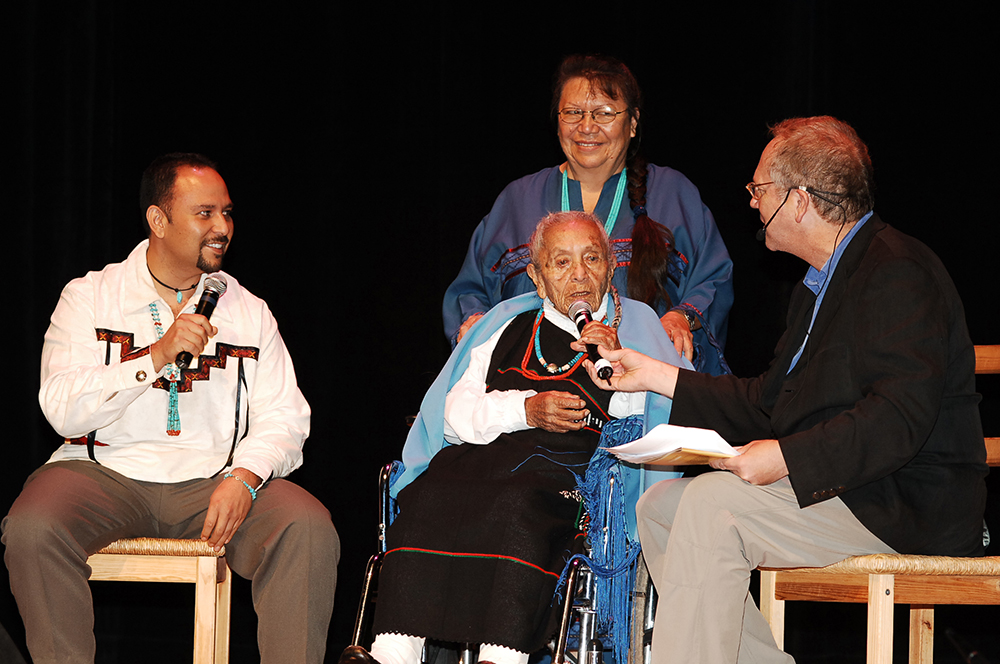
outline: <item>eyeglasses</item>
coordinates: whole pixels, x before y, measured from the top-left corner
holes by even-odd
[[[576,124],[581,122],[585,116],[590,115],[595,123],[600,124],[610,124],[621,114],[628,111],[615,111],[609,107],[604,107],[595,110],[585,111],[581,109],[573,108],[562,109],[557,114],[562,122],[568,124]]]
[[[759,200],[764,192],[760,189],[767,185],[775,183],[773,180],[768,182],[758,183],[751,182],[746,184],[745,187],[750,194],[753,200]]]

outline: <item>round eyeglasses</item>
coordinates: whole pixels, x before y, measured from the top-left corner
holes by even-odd
[[[568,124],[576,124],[581,122],[585,116],[590,115],[594,122],[598,124],[610,124],[621,114],[628,111],[615,111],[609,107],[600,108],[588,111],[576,108],[568,108],[560,110],[557,114],[562,122]]]

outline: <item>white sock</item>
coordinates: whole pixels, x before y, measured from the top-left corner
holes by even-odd
[[[405,635],[389,633],[381,633],[376,635],[369,654],[381,664],[420,664],[425,640],[423,637],[414,637]]]
[[[479,662],[491,662],[494,664],[527,664],[530,654],[493,644],[481,644],[479,652]]]

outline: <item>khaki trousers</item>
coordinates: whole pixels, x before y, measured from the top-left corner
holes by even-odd
[[[13,592],[25,625],[28,648],[35,664],[93,663],[95,654],[94,617],[87,556],[120,537],[199,538],[210,497],[223,476],[171,484],[134,481],[98,464],[82,461],[66,461],[47,464],[31,475],[2,525],[5,556]],[[235,573],[252,581],[253,602],[259,618],[258,639],[262,662],[277,664],[322,663],[332,610],[340,543],[327,510],[312,495],[289,481],[273,480],[260,490],[252,508],[226,548],[228,563]]]
[[[648,568],[659,595],[652,642],[652,664],[708,664],[749,663],[786,664],[795,660],[777,648],[769,628],[749,593],[750,572],[759,566],[780,567],[824,566],[857,554],[894,552],[863,526],[838,497],[800,509],[787,477],[768,486],[754,486],[727,472],[712,472],[693,478],[669,480],[655,484],[643,495],[637,506],[639,536]]]

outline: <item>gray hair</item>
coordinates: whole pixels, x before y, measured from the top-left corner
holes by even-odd
[[[592,223],[598,229],[601,245],[605,258],[609,263],[612,257],[609,238],[604,227],[604,222],[594,214],[581,211],[551,212],[539,221],[529,241],[529,250],[531,262],[538,269],[542,269],[541,256],[544,246],[544,235],[551,227],[571,221],[578,220]]]
[[[771,160],[768,168],[772,180],[783,189],[805,186],[822,218],[835,223],[856,221],[873,209],[873,171],[868,149],[851,126],[831,116],[789,119],[769,128],[774,139]]]

